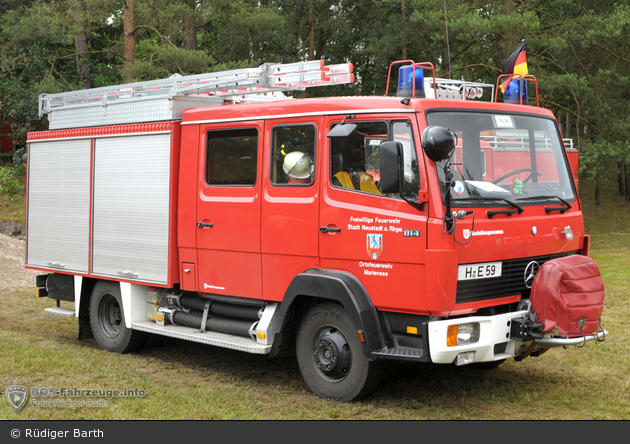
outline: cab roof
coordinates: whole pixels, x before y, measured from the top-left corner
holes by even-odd
[[[348,97],[334,97],[278,100],[245,104],[232,104],[186,109],[183,114],[183,124],[190,124],[204,122],[216,122],[240,120],[251,120],[324,115],[372,114],[393,113],[422,113],[433,109],[454,110],[475,110],[491,112],[536,114],[547,117],[553,117],[552,112],[544,108],[526,105],[516,105],[499,102],[469,101],[450,99],[412,99],[404,100],[399,97],[357,96]]]

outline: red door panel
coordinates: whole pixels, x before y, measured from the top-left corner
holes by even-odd
[[[262,299],[262,281],[260,247],[260,213],[262,146],[264,125],[262,121],[229,125],[202,125],[200,135],[200,159],[198,171],[198,187],[197,208],[198,288],[201,292]]]
[[[320,252],[322,268],[346,270],[355,275],[366,289],[373,303],[378,309],[397,311],[423,312],[424,305],[425,269],[428,205],[420,209],[397,197],[373,194],[332,185],[336,160],[330,161],[331,143],[329,139],[324,142],[322,197],[320,207],[320,226],[335,230],[320,233]],[[369,161],[376,166],[377,158],[369,158],[370,148],[376,144],[375,140],[385,140],[385,136],[353,134],[354,140],[365,138],[359,145],[364,147]],[[419,146],[417,129],[411,121],[410,128],[415,146]],[[376,117],[361,116],[361,120],[383,121],[392,120],[385,117]],[[420,189],[426,189],[426,174],[420,169]],[[324,119],[325,129],[341,118]],[[340,147],[347,143],[341,142]]]
[[[321,116],[306,118],[279,119],[266,122],[265,133],[265,156],[263,162],[261,230],[261,244],[264,299],[280,301],[294,276],[308,269],[319,266],[318,223],[319,176],[318,159],[321,140]],[[283,158],[297,151],[309,156],[313,166],[311,177],[303,183],[296,181],[285,173]]]

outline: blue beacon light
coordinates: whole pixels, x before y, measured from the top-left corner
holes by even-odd
[[[413,97],[413,88],[414,72],[415,70],[415,98],[424,98],[426,97],[424,89],[424,74],[423,69],[417,67],[414,69],[413,65],[407,65],[399,68],[398,77],[398,84],[397,97]]]
[[[507,103],[520,104],[521,100],[519,96],[522,95],[522,102],[525,106],[529,104],[527,90],[527,83],[524,79],[520,78],[513,78],[508,85],[504,94],[504,102]],[[521,83],[523,90],[521,94]]]

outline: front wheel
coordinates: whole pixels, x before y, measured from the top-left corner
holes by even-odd
[[[296,343],[297,360],[302,375],[309,388],[320,397],[347,402],[365,397],[375,388],[377,372],[377,363],[370,361],[364,353],[357,333],[357,329],[346,310],[341,306],[334,304],[322,304],[311,309],[305,316],[299,328]]]
[[[90,301],[90,322],[93,334],[96,341],[102,349],[118,353],[127,353],[135,351],[141,347],[144,343],[146,338],[146,333],[127,328],[125,324],[121,293],[120,292],[120,284],[116,282],[102,281],[95,284]]]

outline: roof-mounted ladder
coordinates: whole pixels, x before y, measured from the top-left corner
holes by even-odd
[[[248,68],[187,76],[175,75],[167,79],[133,83],[53,94],[43,94],[39,96],[39,116],[48,115],[50,130],[182,119],[182,112],[188,108],[223,104],[227,100],[234,102],[249,102],[286,99],[282,92],[303,90],[310,87],[352,83],[354,79],[352,63],[325,66],[324,60],[286,64],[265,64],[257,68]]]

